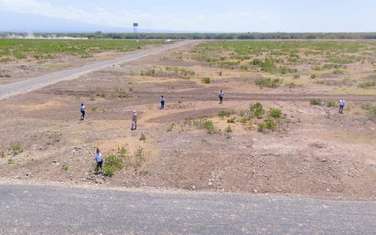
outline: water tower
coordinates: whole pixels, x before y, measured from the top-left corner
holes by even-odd
[[[134,33],[137,33],[137,30],[139,25],[136,21],[134,24],[133,22],[133,29]]]

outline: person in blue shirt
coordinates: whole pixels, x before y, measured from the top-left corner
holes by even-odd
[[[344,99],[340,99],[339,104],[339,113],[342,114],[343,114],[343,113],[346,103]]]
[[[98,147],[96,150],[95,159],[96,163],[96,167],[95,172],[98,173],[99,173],[99,168],[102,173],[103,171],[103,158],[102,154],[99,149]]]

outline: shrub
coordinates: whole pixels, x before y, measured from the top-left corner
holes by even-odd
[[[214,123],[210,120],[205,119],[202,119],[194,121],[194,123],[193,123],[197,128],[202,129],[206,129],[208,134],[213,134],[217,132],[216,127],[215,129]]]
[[[144,161],[145,163],[145,157],[143,148],[139,147],[136,152],[135,151],[134,158],[133,167],[136,169],[141,167],[143,163]]]
[[[277,126],[276,121],[271,118],[267,118],[269,119],[264,120],[265,126],[265,128],[271,130],[275,130]]]
[[[167,129],[167,133],[168,132],[174,131],[173,130],[176,124],[174,123],[173,123],[169,125]]]
[[[112,177],[117,171],[121,170],[124,166],[124,162],[123,160],[124,158],[127,154],[126,150],[123,148],[122,148],[115,154],[111,154],[105,159],[104,163],[103,172],[105,176]]]
[[[14,144],[11,145],[9,151],[10,149],[10,154],[14,156],[15,156],[22,153],[24,151],[22,145],[18,143]]]
[[[145,142],[146,140],[146,136],[143,134],[145,133],[141,133],[140,139],[138,140],[143,141]]]
[[[309,77],[312,79],[316,79],[317,77],[317,75],[315,74],[313,74]]]
[[[310,104],[316,106],[321,106],[322,105],[322,101],[319,99],[312,99],[311,101],[310,99]]]
[[[368,105],[364,105],[361,107],[365,110],[367,110],[368,114],[368,116],[372,119],[376,119],[376,105],[372,106],[374,105],[366,104]]]
[[[227,133],[232,133],[232,129],[231,126],[227,126],[224,131]]]
[[[365,88],[363,89],[375,87],[376,86],[376,82],[374,81],[366,81],[368,82],[363,82],[358,85],[359,88]]]
[[[271,108],[269,111],[269,116],[273,118],[278,119],[282,117],[282,111],[280,109],[276,108]]]
[[[251,117],[255,117],[259,119],[261,119],[263,116],[265,112],[265,111],[261,103],[257,103],[255,104],[250,106],[250,113]]]
[[[275,120],[271,118],[268,118],[263,121],[263,122],[258,124],[258,126],[257,130],[260,132],[266,132],[264,131],[269,130],[273,131],[277,128],[277,124]]]
[[[266,127],[265,128],[265,124],[263,121],[261,124],[260,122],[257,126],[257,130],[260,132],[264,132]]]
[[[273,73],[275,71],[275,67],[273,59],[268,58],[266,59],[265,59],[261,65],[261,70],[265,72]]]
[[[232,114],[232,112],[228,111],[220,111],[218,114],[218,116],[222,118],[231,116]]]
[[[235,123],[236,122],[236,118],[234,117],[230,118],[227,120],[227,123]]]
[[[337,106],[337,103],[334,101],[328,101],[326,104],[326,105],[328,108],[332,108]]]
[[[280,86],[282,82],[282,80],[280,79],[273,79],[269,78],[265,79],[266,78],[260,78],[255,81],[255,84],[261,88],[267,87],[268,88],[276,88]]]
[[[203,78],[201,79],[202,83],[206,84],[210,84],[211,83],[211,79],[208,77]]]

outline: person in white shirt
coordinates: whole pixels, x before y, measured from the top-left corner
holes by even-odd
[[[95,168],[96,173],[98,173],[100,168],[101,172],[103,172],[103,158],[102,154],[98,148],[97,147],[95,157],[96,165],[96,170]]]
[[[343,114],[343,113],[346,103],[344,99],[340,99],[339,102],[339,113],[342,114]]]
[[[86,112],[86,108],[84,104],[82,102],[80,108],[81,116],[81,120],[84,120],[85,118]]]
[[[136,130],[137,128],[137,113],[136,111],[132,111],[132,116],[131,120],[132,120],[131,126],[131,130]]]
[[[224,93],[223,90],[220,90],[218,97],[219,97],[219,104],[222,104],[223,102],[224,97]]]

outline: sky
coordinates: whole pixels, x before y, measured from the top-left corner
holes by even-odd
[[[0,0],[0,31],[45,32],[90,32],[94,31],[113,32],[131,31],[133,22],[139,22],[139,31],[146,32],[376,32],[376,0],[370,0],[223,0],[116,0]]]

